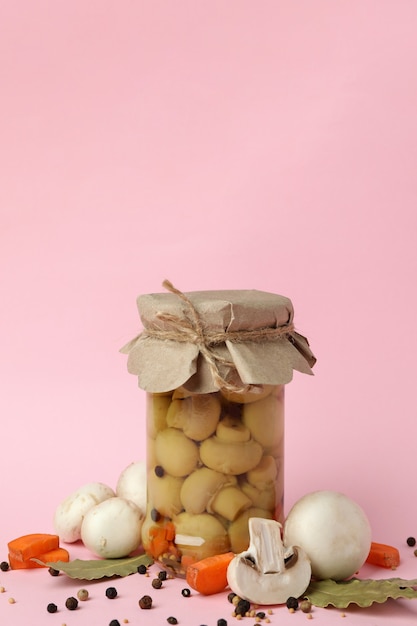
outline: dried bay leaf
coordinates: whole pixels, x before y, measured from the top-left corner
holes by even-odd
[[[304,595],[309,599],[312,604],[318,607],[326,607],[331,605],[338,608],[346,608],[352,603],[364,608],[370,606],[374,603],[383,603],[389,599],[408,598],[410,599],[417,598],[417,579],[409,580],[399,578],[381,579],[376,580],[372,579],[362,579],[353,578],[346,581],[334,581],[329,579],[320,581],[312,581]]]
[[[46,566],[63,572],[71,578],[77,579],[92,580],[115,576],[127,576],[133,573],[137,573],[138,566],[142,564],[149,566],[153,564],[153,560],[145,554],[140,556],[115,559],[89,560],[76,559],[69,562],[60,561],[43,563],[37,559],[33,560]]]

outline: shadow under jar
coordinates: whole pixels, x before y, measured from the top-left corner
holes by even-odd
[[[262,517],[283,521],[284,462],[284,387],[292,378],[294,369],[310,375],[315,360],[306,338],[294,331],[293,308],[289,298],[256,290],[191,292],[184,294],[165,281],[168,292],[138,297],[138,305],[144,331],[122,350],[128,353],[128,370],[138,376],[139,386],[147,391],[146,420],[147,452],[147,512],[142,528],[142,541],[145,551],[165,569],[184,577],[189,565],[206,557],[231,551],[238,554],[249,546],[248,518]]]

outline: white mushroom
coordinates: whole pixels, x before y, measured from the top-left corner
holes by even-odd
[[[95,555],[104,558],[118,558],[127,556],[139,547],[141,536],[141,528],[143,520],[143,513],[132,501],[117,497],[113,497],[97,505],[88,511],[84,518],[81,528],[81,538],[85,546]]]
[[[91,482],[82,486],[72,493],[62,502],[58,506],[55,511],[53,521],[55,530],[61,541],[68,543],[72,543],[78,541],[81,537],[81,525],[84,517],[91,508],[105,500],[114,497],[115,493],[112,488],[101,482]]]
[[[248,549],[234,557],[228,566],[227,575],[228,584],[233,592],[252,603],[264,605],[279,604],[285,603],[289,597],[297,598],[304,593],[310,583],[311,575],[311,568],[309,560],[306,554],[302,549],[295,547],[284,548],[281,538],[281,525],[274,520],[269,520],[258,518],[249,518],[249,525],[250,544]]]
[[[123,498],[133,501],[142,511],[146,511],[147,481],[146,463],[142,461],[137,461],[130,464],[123,470],[118,479],[116,487],[116,495]]]
[[[363,565],[369,553],[371,545],[371,528],[367,517],[361,507],[345,495],[338,492],[322,490],[307,494],[297,501],[291,509],[286,519],[284,527],[284,542],[295,543],[303,548],[311,559],[312,573],[316,578],[325,579],[342,580],[351,576]]]

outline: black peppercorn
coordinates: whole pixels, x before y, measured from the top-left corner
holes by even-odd
[[[152,605],[152,599],[149,595],[145,595],[141,597],[139,601],[139,605],[141,609],[151,609]]]
[[[217,620],[217,626],[227,626],[227,621],[225,619],[221,618]]]
[[[259,618],[260,619],[264,619],[266,616],[265,612],[261,611],[259,612],[257,612],[255,617]]]
[[[109,626],[120,626],[120,622],[116,619],[113,619],[109,624]]]
[[[157,477],[163,477],[165,473],[164,469],[162,466],[158,465],[156,467],[155,465],[154,471]]]
[[[107,598],[112,599],[116,598],[118,594],[117,595],[117,591],[115,587],[110,587],[106,589],[105,594]]]
[[[78,606],[78,600],[74,597],[68,597],[65,603],[66,608],[70,610],[76,610]]]
[[[228,601],[231,603],[232,603],[234,598],[235,598],[236,594],[234,592],[230,592],[227,597]]]
[[[159,512],[155,509],[153,508],[151,511],[151,517],[152,521],[157,522],[160,520],[161,516]]]
[[[49,603],[47,606],[47,612],[49,613],[53,613],[57,612],[58,608],[56,604],[52,603]]]
[[[162,580],[160,578],[156,578],[152,580],[152,587],[156,589],[160,589],[162,586]]]
[[[415,546],[416,544],[416,539],[413,537],[408,537],[407,540],[407,545],[411,547]]]
[[[297,598],[293,597],[289,597],[286,602],[286,605],[288,609],[292,609],[296,610],[298,607],[298,603],[299,605]]]
[[[9,570],[9,563],[6,561],[2,561],[0,564],[0,570],[3,572],[5,572]]]
[[[175,617],[171,616],[167,618],[167,622],[174,625],[178,624],[178,620]]]
[[[191,596],[191,592],[189,588],[183,588],[181,592],[182,596],[186,597],[190,597]]]
[[[60,573],[60,571],[52,567],[51,566],[48,570],[48,571],[51,576],[58,576]]]
[[[164,570],[162,570],[158,572],[158,578],[162,581],[166,581],[167,579],[167,572]]]
[[[138,573],[142,575],[147,573],[147,569],[146,565],[142,564],[138,566]]]
[[[235,608],[235,612],[237,616],[238,615],[245,616],[246,614],[250,609],[250,603],[246,600],[240,599]]]

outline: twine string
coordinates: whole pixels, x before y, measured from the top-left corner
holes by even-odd
[[[165,324],[163,329],[157,322],[151,324],[142,332],[142,336],[152,337],[157,339],[191,343],[197,345],[201,354],[205,357],[216,385],[221,388],[234,392],[244,392],[259,385],[235,385],[229,382],[220,374],[219,365],[234,369],[234,363],[215,352],[213,348],[228,341],[235,343],[255,342],[257,343],[275,341],[281,338],[290,336],[294,329],[294,325],[290,323],[277,327],[270,327],[247,330],[227,331],[215,331],[205,328],[198,312],[189,298],[169,281],[164,279],[163,287],[181,299],[186,306],[186,314],[182,317],[166,312],[158,312],[156,316],[157,320]]]

